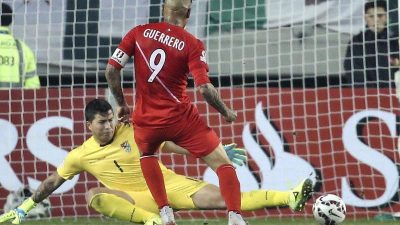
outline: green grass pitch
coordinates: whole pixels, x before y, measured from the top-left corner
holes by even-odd
[[[24,221],[21,225],[40,225],[44,224],[61,225],[132,225],[132,223],[119,221],[112,219],[93,219],[82,218],[78,219],[66,219],[62,220],[58,219],[46,220],[34,220]],[[288,225],[292,224],[301,225],[317,225],[313,219],[306,219],[302,218],[298,219],[278,219],[268,218],[266,219],[252,219],[248,220],[249,225]],[[344,222],[340,225],[399,225],[399,221],[388,221],[366,220],[357,220],[349,219]],[[227,220],[177,220],[178,225],[227,225]],[[7,224],[12,224],[10,223],[4,223]]]

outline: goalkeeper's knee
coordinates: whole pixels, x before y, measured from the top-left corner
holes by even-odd
[[[159,217],[158,215],[152,212],[143,209],[133,204],[125,198],[112,194],[108,193],[96,193],[98,194],[91,195],[91,199],[89,201],[89,206],[94,209],[98,212],[106,216],[111,217],[130,222],[141,223],[145,222],[151,218]]]
[[[109,204],[111,203],[110,201],[113,197],[109,196],[112,194],[104,193],[99,193],[94,195],[93,195],[88,202],[90,207],[94,209],[98,212],[104,215],[109,217],[113,217],[114,214],[117,209],[117,207],[112,206],[115,204]]]

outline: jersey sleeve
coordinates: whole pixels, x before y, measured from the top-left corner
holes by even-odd
[[[77,150],[79,149],[74,149],[76,150],[73,150],[69,153],[68,154],[61,165],[57,168],[57,171],[60,176],[65,179],[68,180],[72,179],[76,174],[78,174],[83,171],[83,169],[79,159],[79,156]]]
[[[206,83],[210,83],[210,81],[208,75],[208,67],[206,59],[206,54],[205,49],[203,44],[200,40],[196,39],[196,44],[195,42],[194,46],[189,54],[189,58],[188,62],[189,70],[193,76],[196,87]]]
[[[116,50],[115,50],[113,54],[108,61],[108,65],[109,64],[119,69],[120,69],[125,66],[125,65],[128,61],[134,54],[135,44],[135,28],[133,28],[127,33],[120,43]]]

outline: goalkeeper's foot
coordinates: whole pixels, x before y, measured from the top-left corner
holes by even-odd
[[[157,217],[150,219],[146,221],[144,225],[162,225],[162,223],[161,218]]]
[[[307,200],[311,198],[313,191],[313,183],[311,179],[307,178],[306,178],[296,187],[292,189],[289,198],[289,202],[288,204],[290,208],[294,211],[302,211],[304,208]]]

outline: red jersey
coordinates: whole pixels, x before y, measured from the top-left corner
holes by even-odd
[[[194,113],[198,113],[196,108],[192,104],[186,92],[187,80],[190,72],[193,76],[196,87],[197,86],[210,82],[208,75],[208,66],[206,62],[205,50],[203,43],[181,27],[162,22],[160,23],[154,23],[138,26],[130,30],[119,44],[118,48],[107,62],[117,68],[122,68],[131,56],[134,56],[135,79],[136,83],[135,108],[133,114],[133,120],[136,125],[141,126],[162,127],[172,125],[183,118],[187,118]]]

